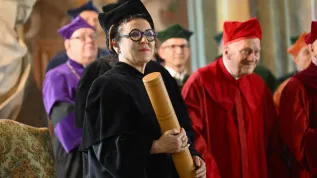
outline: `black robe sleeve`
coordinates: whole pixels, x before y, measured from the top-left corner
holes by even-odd
[[[55,128],[58,123],[63,119],[67,117],[70,114],[74,112],[74,104],[69,103],[65,102],[58,102],[53,106],[52,111],[50,117],[50,118],[52,121],[53,127]]]
[[[150,152],[152,145],[154,139],[144,132],[142,131],[141,126],[134,118],[138,117],[135,111],[135,104],[131,96],[124,91],[119,84],[114,81],[109,81],[103,75],[94,82],[87,98],[86,115],[84,126],[84,134],[83,138],[84,144],[91,151],[92,149],[96,157],[106,172],[116,178],[146,178],[147,176],[146,170],[150,156]]]
[[[62,144],[59,137],[54,133],[52,138],[53,148],[55,159],[55,165],[57,170],[58,176],[59,177],[82,177],[83,173],[82,155],[81,154],[78,150],[77,148],[72,149],[72,151],[68,153],[65,150],[65,149]],[[52,121],[54,127],[55,129],[57,125],[62,123],[64,119],[70,116],[74,111],[74,105],[70,103],[64,102],[58,102],[53,106],[52,111],[50,117]],[[67,132],[72,132],[72,129],[67,129]]]
[[[96,79],[107,71],[112,68],[108,63],[106,60],[106,57],[102,57],[104,58],[99,58],[86,67],[84,72],[78,84],[77,91],[76,89],[75,106],[75,126],[82,129],[84,117],[86,104],[86,101],[89,90],[94,80]]]

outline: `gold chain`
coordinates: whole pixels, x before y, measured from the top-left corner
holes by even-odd
[[[80,77],[80,76],[70,64],[68,60],[66,63],[66,64],[72,72],[78,79],[79,81]]]

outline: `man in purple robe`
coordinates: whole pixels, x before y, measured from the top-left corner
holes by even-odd
[[[88,2],[76,8],[70,9],[66,12],[71,20],[77,18],[75,17],[80,16],[96,29],[98,34],[98,29],[102,30],[98,22],[98,13],[99,13],[98,9],[94,6],[92,1],[88,1]],[[49,62],[46,68],[46,73],[52,69],[60,65],[65,63],[68,59],[68,57],[65,50],[63,50],[55,55]],[[98,50],[98,57],[105,56],[109,54],[107,50],[100,48]]]
[[[67,62],[51,70],[46,74],[43,86],[43,98],[46,111],[52,121],[54,130],[53,137],[53,146],[58,177],[82,177],[83,171],[82,157],[80,152],[78,152],[78,148],[81,143],[82,137],[82,132],[80,128],[75,128],[74,123],[75,118],[74,111],[75,94],[79,80],[84,71],[84,67],[96,59],[98,50],[96,42],[97,35],[95,28],[88,24],[85,20],[78,16],[69,24],[58,30],[58,34],[62,36],[65,40],[64,44],[68,58]]]

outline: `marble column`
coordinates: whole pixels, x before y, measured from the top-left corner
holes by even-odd
[[[218,57],[217,45],[216,40],[215,42],[214,37],[218,32],[218,21],[216,13],[217,13],[217,8],[216,4],[217,4],[216,0],[204,0],[203,3],[203,12],[204,36],[205,54],[206,64],[208,64],[214,60],[217,55]]]
[[[287,11],[286,12],[286,16],[287,28],[285,29],[285,33],[286,31],[288,36],[287,46],[289,47],[292,45],[290,41],[290,38],[294,36],[298,36],[299,35],[304,31],[308,32],[309,31],[307,27],[311,26],[308,24],[311,20],[307,21],[307,17],[310,17],[310,10],[309,5],[310,7],[309,1],[311,0],[301,0],[303,1],[298,0],[294,0],[292,1],[288,1],[286,4]],[[288,60],[283,63],[287,65],[284,69],[281,74],[283,75],[292,72],[296,70],[295,64],[292,59],[294,58],[288,54]],[[309,8],[304,8],[306,6]]]
[[[262,30],[261,53],[261,64],[269,68],[276,76],[280,76],[287,66],[288,57],[286,52],[287,48],[287,42],[289,38],[289,35],[287,31],[287,18],[285,18],[286,14],[287,7],[285,5],[287,0],[274,1],[276,0],[253,0],[251,4],[255,4],[255,8],[254,15],[259,19],[261,26]]]
[[[249,0],[216,0],[216,4],[217,20],[217,31],[219,32],[223,31],[223,22],[226,21],[244,21],[249,19],[250,17],[250,13]]]
[[[297,15],[302,24],[301,25],[302,29],[307,32],[310,32],[311,21],[314,20],[316,21],[317,20],[316,16],[317,0],[296,0],[297,4],[298,5],[294,6],[294,11],[296,11],[297,11]],[[311,11],[314,10],[313,12]]]
[[[295,66],[291,56],[287,54],[287,48],[291,45],[290,40],[290,36],[295,36],[300,34],[304,31],[309,32],[310,30],[310,25],[312,17],[311,8],[311,2],[317,0],[291,0],[293,1],[285,0],[276,1],[274,0],[250,0],[250,4],[252,4],[255,9],[251,10],[251,15],[257,17],[260,21],[263,33],[261,59],[262,64],[267,67],[278,77],[282,76],[295,70]],[[316,8],[316,2],[315,5]]]
[[[216,14],[215,0],[187,0],[188,15],[188,19],[189,29],[195,33],[190,39],[191,51],[191,71],[193,72],[199,68],[204,66],[214,60],[217,55],[217,49],[216,44],[213,38],[214,34],[216,34],[217,27]]]

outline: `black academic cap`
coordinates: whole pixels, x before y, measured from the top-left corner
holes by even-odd
[[[73,19],[78,16],[81,12],[86,11],[94,11],[98,13],[99,13],[98,9],[94,6],[92,1],[90,1],[77,8],[71,9],[70,8],[67,12],[69,16]]]
[[[214,38],[218,45],[219,45],[221,41],[223,36],[223,32],[222,32],[218,33],[218,34],[214,36]]]
[[[185,29],[181,26],[179,24],[175,24],[162,31],[158,32],[158,38],[160,41],[162,43],[167,40],[171,38],[183,38],[189,41],[190,36],[194,33],[190,31]]]
[[[100,24],[104,31],[107,32],[111,26],[117,23],[118,23],[128,16],[140,14],[144,15],[146,20],[148,21],[152,28],[153,30],[154,28],[154,24],[151,16],[143,4],[140,0],[120,0],[114,3],[111,3],[103,7],[103,13],[100,13],[98,17],[99,21]]]

